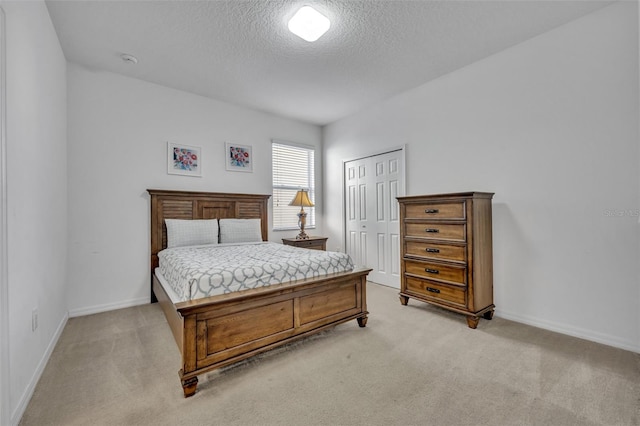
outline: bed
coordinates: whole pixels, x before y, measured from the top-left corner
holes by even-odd
[[[167,282],[158,271],[159,254],[167,248],[167,233],[166,220],[251,219],[258,222],[262,241],[268,241],[267,203],[270,195],[174,191],[149,189],[151,205],[151,301],[160,304],[182,356],[179,374],[185,398],[195,394],[199,375],[236,362],[348,321],[355,319],[360,327],[366,326],[368,314],[366,304],[366,278],[371,269],[355,268],[345,272],[335,272],[261,287],[244,289],[176,302],[176,295],[166,288]],[[311,250],[289,247],[295,250]]]

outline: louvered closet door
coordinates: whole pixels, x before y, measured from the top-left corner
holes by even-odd
[[[397,288],[400,286],[400,263],[399,210],[396,197],[404,195],[404,177],[402,151],[398,150],[345,163],[345,198],[346,250],[356,264],[366,266],[373,269],[368,278],[371,281]]]

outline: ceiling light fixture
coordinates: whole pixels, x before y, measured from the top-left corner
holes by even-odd
[[[320,38],[330,27],[331,23],[329,19],[311,7],[309,6],[302,6],[288,22],[288,27],[291,32],[303,39],[309,42],[313,42]]]

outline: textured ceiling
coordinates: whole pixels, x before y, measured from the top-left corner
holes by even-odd
[[[491,1],[308,0],[162,1],[74,1],[48,0],[47,5],[67,60],[95,69],[107,70],[174,88],[320,125],[332,122],[376,102],[417,86],[547,31],[604,6],[611,2],[589,1],[527,1],[513,0]],[[330,30],[315,43],[308,43],[287,31],[287,21],[302,5],[311,5],[333,21]],[[124,53],[135,55],[139,60],[137,65],[127,64],[119,58]]]

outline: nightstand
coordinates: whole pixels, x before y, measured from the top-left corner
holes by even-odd
[[[321,250],[326,250],[326,245],[327,237],[310,237],[307,239],[285,238],[282,239],[283,244],[298,247],[310,249]]]

